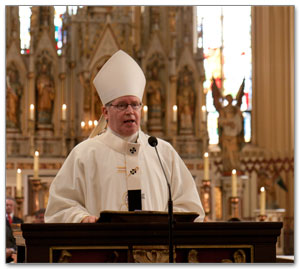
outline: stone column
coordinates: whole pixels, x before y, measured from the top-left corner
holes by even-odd
[[[253,77],[253,96],[252,123],[253,133],[252,142],[258,146],[274,152],[278,151],[283,154],[293,154],[294,148],[294,23],[294,6],[258,6],[252,8],[253,12]],[[286,129],[286,133],[281,131]]]
[[[172,48],[169,57],[169,96],[167,104],[168,104],[167,110],[168,110],[167,126],[166,127],[167,136],[176,137],[177,133],[178,119],[178,115],[177,117],[177,121],[174,121],[173,116],[173,106],[176,105],[178,110],[177,97],[177,84],[176,63],[176,33],[172,31],[171,36],[172,41],[171,39]],[[175,31],[175,26],[173,26],[174,28],[173,30],[171,26],[171,30]]]
[[[254,6],[252,9],[252,30],[253,78],[252,143],[256,146],[263,148],[272,155],[273,158],[292,158],[294,155],[294,113],[295,109],[294,104],[294,67],[295,63],[294,46],[294,18],[295,6]],[[285,219],[294,219],[294,198],[292,192],[285,193],[285,201],[281,201],[280,207],[286,208],[286,212]],[[285,178],[289,190],[294,190],[294,176],[292,173]],[[291,227],[287,227],[287,233],[293,234],[294,228],[291,223]],[[293,242],[289,245],[292,249]]]
[[[36,107],[35,92],[35,78],[34,57],[34,48],[33,44],[34,40],[34,36],[32,34],[31,39],[30,45],[29,66],[27,75],[28,83],[28,102],[26,105],[27,112],[28,118],[27,117],[28,125],[29,145],[29,155],[32,156],[34,155],[35,147],[35,131],[36,113],[37,105]],[[34,106],[34,118],[30,120],[30,105],[33,104]]]

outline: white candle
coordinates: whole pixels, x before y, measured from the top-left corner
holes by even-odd
[[[16,179],[16,196],[18,197],[22,197],[22,173],[21,169],[18,168],[17,170]]]
[[[68,105],[64,104],[62,106],[62,120],[66,120],[66,112],[67,106]]]
[[[265,215],[266,201],[266,195],[265,188],[263,187],[261,187],[260,190],[261,191],[260,196],[260,215]]]
[[[148,107],[149,106],[145,105],[143,107],[143,117],[145,124],[148,120]]]
[[[204,157],[204,180],[208,180],[210,179],[209,176],[209,156],[208,152],[205,152]]]
[[[202,119],[205,123],[206,121],[207,114],[206,111],[206,107],[204,104],[202,107]]]
[[[178,108],[177,105],[173,105],[173,122],[177,122],[177,112]]]
[[[34,120],[34,106],[32,103],[30,106],[30,113],[29,118],[30,120]]]
[[[237,197],[237,176],[236,171],[234,168],[232,171],[232,197]]]
[[[34,158],[34,178],[38,178],[39,174],[39,152],[37,151],[35,151]]]

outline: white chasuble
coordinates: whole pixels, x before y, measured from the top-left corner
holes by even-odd
[[[168,186],[154,148],[148,144],[148,136],[139,130],[137,143],[130,143],[108,131],[97,136],[86,140],[79,144],[72,150],[50,186],[48,203],[45,215],[45,221],[55,223],[81,222],[83,218],[90,215],[99,216],[100,212],[105,210],[118,211],[128,211],[128,190],[141,190],[142,210],[157,211],[168,211]],[[174,212],[197,212],[200,216],[194,221],[204,221],[204,212],[193,177],[177,153],[170,144],[158,138],[158,149],[171,189]]]

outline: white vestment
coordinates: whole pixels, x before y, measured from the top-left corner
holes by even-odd
[[[168,211],[168,186],[154,148],[148,144],[148,136],[139,130],[137,143],[130,143],[115,135],[110,130],[99,135],[84,141],[76,146],[69,155],[51,185],[49,193],[49,198],[45,216],[45,222],[58,223],[79,223],[85,217],[90,215],[99,216],[100,212],[105,210],[116,211],[128,211],[127,191],[131,189],[141,189],[142,195],[142,210],[153,211]],[[205,215],[193,177],[178,154],[168,142],[158,139],[158,151],[171,187],[174,212],[196,212],[200,216],[194,221],[203,221]]]

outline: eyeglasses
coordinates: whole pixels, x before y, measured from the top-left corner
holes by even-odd
[[[112,106],[116,108],[117,110],[122,111],[126,110],[129,107],[127,106],[132,106],[130,107],[134,110],[138,110],[142,107],[142,103],[134,103],[130,104],[124,103],[118,103],[120,104],[112,105],[114,104],[110,104],[107,106]]]

